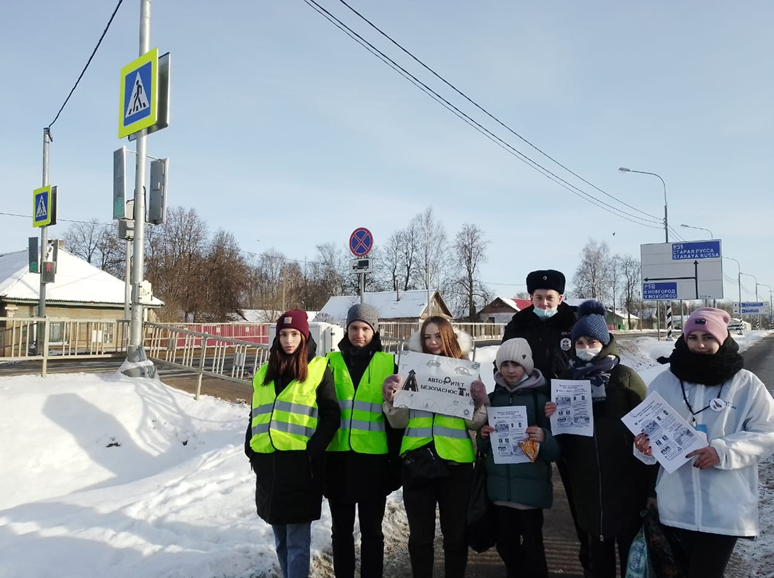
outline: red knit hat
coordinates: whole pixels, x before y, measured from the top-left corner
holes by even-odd
[[[703,307],[695,310],[690,316],[686,322],[683,331],[683,335],[687,338],[691,332],[699,330],[712,335],[722,346],[729,334],[728,329],[728,324],[731,318],[727,312],[719,309],[707,307]]]
[[[278,318],[276,326],[277,334],[283,329],[294,329],[299,331],[304,337],[307,341],[309,337],[309,330],[308,317],[306,312],[295,308],[284,313]]]

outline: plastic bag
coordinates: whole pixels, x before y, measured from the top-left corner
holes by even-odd
[[[644,525],[639,531],[631,545],[628,556],[626,570],[625,578],[651,578],[649,571],[648,544]]]

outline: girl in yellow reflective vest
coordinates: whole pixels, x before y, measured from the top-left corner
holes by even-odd
[[[470,420],[392,406],[394,395],[403,386],[403,378],[393,374],[385,380],[383,391],[385,401],[384,412],[392,427],[396,429],[406,428],[401,449],[404,460],[403,498],[409,524],[409,551],[413,578],[433,578],[436,504],[439,510],[443,541],[446,578],[464,578],[467,563],[466,518],[475,453],[469,431],[477,431],[486,421],[486,392],[484,384],[477,379],[470,388],[476,411]],[[427,318],[419,331],[411,336],[408,347],[413,351],[465,360],[473,342],[469,335],[455,332],[448,320],[436,316]],[[427,458],[428,454],[441,473],[437,478],[419,481],[410,475],[409,461],[415,456]]]
[[[306,311],[292,310],[281,315],[277,323],[277,335],[271,347],[269,360],[254,376],[251,415],[246,434],[245,450],[256,476],[256,505],[258,515],[272,527],[279,564],[284,578],[308,578],[310,569],[311,521],[320,519],[325,452],[339,427],[340,415],[334,383],[326,357],[315,357],[316,344],[310,337]]]

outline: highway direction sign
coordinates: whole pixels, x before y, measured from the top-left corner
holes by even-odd
[[[692,242],[648,244],[641,245],[641,270],[643,286],[643,300],[655,300],[723,299],[722,249],[720,240]]]

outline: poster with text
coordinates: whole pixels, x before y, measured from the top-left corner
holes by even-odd
[[[551,428],[553,435],[571,434],[589,437],[593,437],[594,425],[591,392],[591,384],[589,380],[565,380],[551,379],[551,399],[556,405],[556,411],[550,416]]]
[[[528,437],[526,430],[528,426],[526,406],[508,406],[504,407],[487,407],[488,424],[496,431],[490,433],[491,450],[495,464],[506,464],[529,463],[530,459],[524,453],[519,442]]]
[[[403,388],[397,392],[393,403],[395,407],[404,407],[468,419],[473,418],[474,406],[470,393],[471,382],[478,379],[480,364],[464,359],[458,359],[408,351],[401,354],[398,372],[404,379]]]

